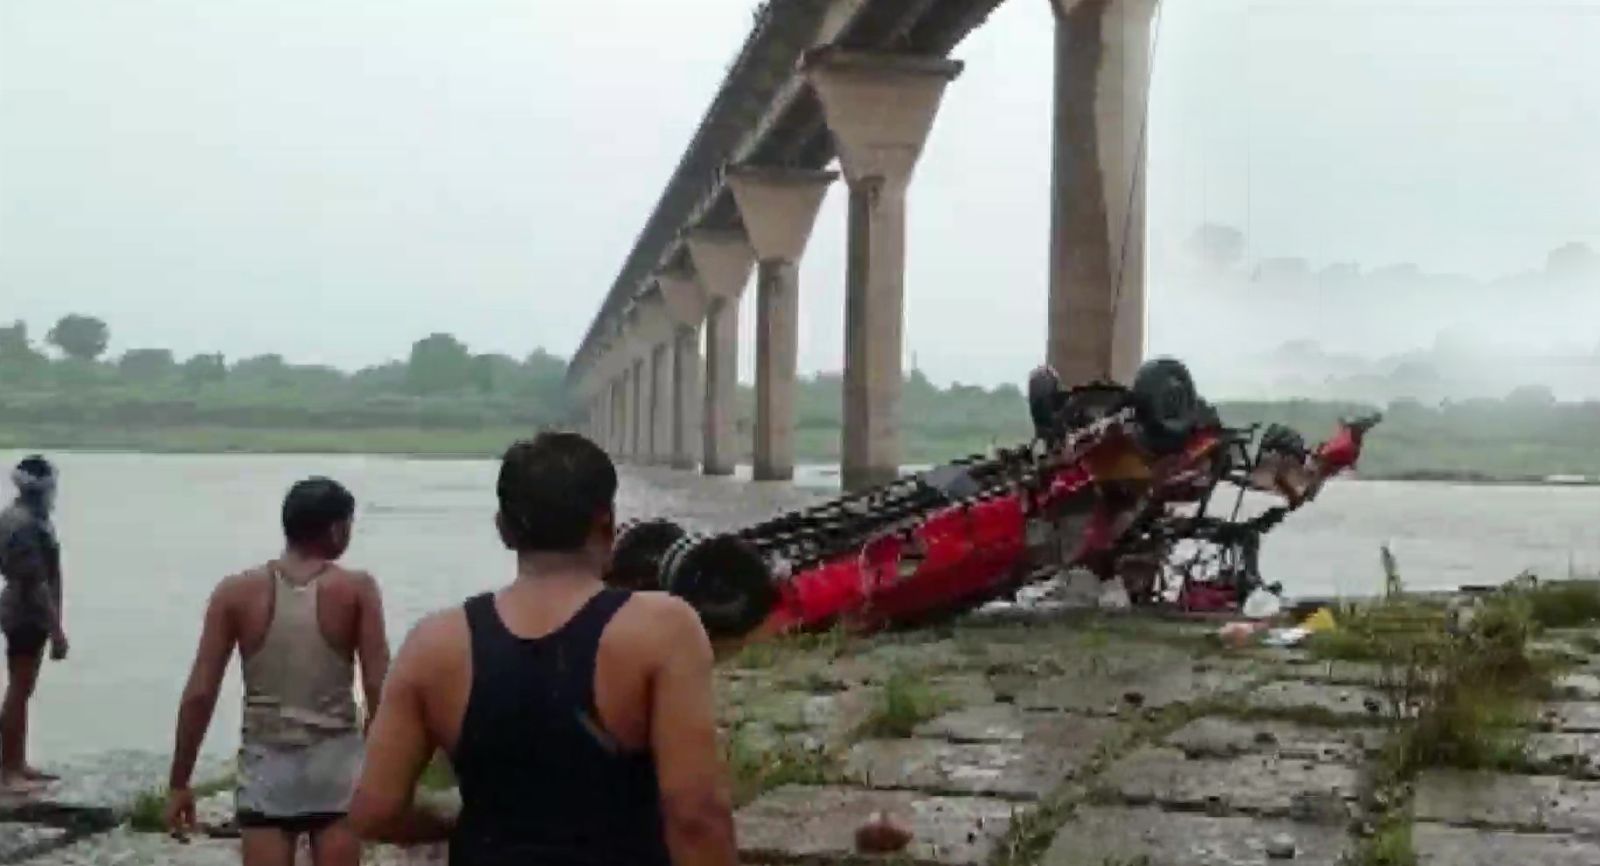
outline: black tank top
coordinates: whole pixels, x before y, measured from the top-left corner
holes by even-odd
[[[500,618],[491,593],[474,597],[464,604],[471,640],[473,681],[453,761],[464,806],[451,845],[450,866],[505,866],[537,863],[546,866],[670,866],[662,829],[656,768],[649,752],[627,752],[603,729],[594,700],[596,659],[600,638],[610,620],[629,598],[629,593],[608,587],[593,597],[563,626],[543,638],[523,639],[511,633]]]

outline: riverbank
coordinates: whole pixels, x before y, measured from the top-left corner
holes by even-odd
[[[1395,665],[1354,613],[1342,620],[1359,638],[1307,649],[1223,648],[1213,637],[1217,624],[1067,610],[1046,614],[998,610],[934,629],[863,637],[832,633],[749,647],[718,665],[719,722],[735,788],[743,863],[859,863],[857,831],[880,817],[911,836],[893,862],[943,866],[1224,866],[1282,860],[1318,866],[1488,866],[1508,863],[1593,864],[1600,855],[1600,631],[1592,626],[1517,633],[1510,643],[1449,639],[1440,625],[1421,626],[1432,646],[1497,647],[1496,655],[1463,657],[1476,676],[1490,659],[1530,663],[1540,686],[1512,719],[1439,722],[1440,699],[1404,690],[1410,668]],[[55,866],[100,863],[200,866],[237,862],[237,842],[228,837],[225,794],[209,800],[206,809],[220,836],[182,845],[127,825],[139,792],[160,786],[159,759],[137,768],[124,756],[121,777],[90,783],[93,761],[68,768],[69,790],[31,803],[0,803],[0,864]],[[1510,744],[1486,763],[1458,752],[1424,754],[1419,748],[1463,736]],[[379,852],[377,863],[441,864],[442,851]],[[1485,615],[1482,637],[1507,634]]]
[[[268,429],[209,426],[150,429],[131,428],[111,429],[58,426],[8,426],[0,421],[0,450],[64,452],[95,454],[218,455],[364,455],[421,459],[498,459],[508,443],[535,433],[535,428],[507,425],[460,429],[393,427],[358,429]],[[1600,475],[1510,473],[1501,475],[1469,470],[1412,469],[1389,471],[1362,469],[1351,477],[1368,481],[1392,481],[1467,486],[1600,487]],[[934,465],[965,454],[989,452],[1000,440],[974,438],[969,439],[914,442],[908,448],[908,466]],[[801,437],[800,463],[817,468],[811,479],[826,487],[828,478],[837,476],[837,451],[823,445],[824,437],[813,434]]]

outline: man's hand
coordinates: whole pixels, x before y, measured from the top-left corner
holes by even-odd
[[[175,788],[169,791],[165,811],[165,822],[168,830],[174,838],[186,841],[195,828],[196,822],[196,808],[194,795],[191,789],[186,788]]]
[[[64,661],[68,656],[70,648],[70,644],[64,631],[58,631],[50,637],[50,656],[53,661]]]

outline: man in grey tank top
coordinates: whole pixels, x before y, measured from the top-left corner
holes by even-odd
[[[245,693],[236,803],[244,866],[292,866],[299,837],[309,835],[316,866],[357,866],[361,844],[342,822],[363,760],[363,720],[355,698],[357,660],[368,716],[375,712],[389,660],[379,587],[371,575],[335,564],[350,544],[355,502],[350,493],[335,481],[315,477],[292,486],[281,511],[287,549],[279,558],[221,581],[207,608],[197,655],[179,710],[167,812],[168,827],[181,838],[193,829],[196,805],[188,784],[234,647],[241,657]]]

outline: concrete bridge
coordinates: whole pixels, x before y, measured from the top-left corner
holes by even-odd
[[[737,455],[735,412],[739,306],[753,271],[757,285],[754,478],[788,480],[793,474],[799,268],[821,202],[841,174],[848,198],[842,481],[850,490],[893,478],[899,467],[906,211],[913,173],[947,87],[956,85],[963,65],[949,56],[1004,0],[770,0],[757,13],[755,25],[601,305],[569,367],[568,383],[580,404],[584,429],[620,459],[731,475]],[[1044,354],[1067,382],[1128,378],[1144,350],[1145,140],[1153,21],[1158,0],[1030,0],[1051,3],[1055,24],[1054,106],[1048,338]]]

